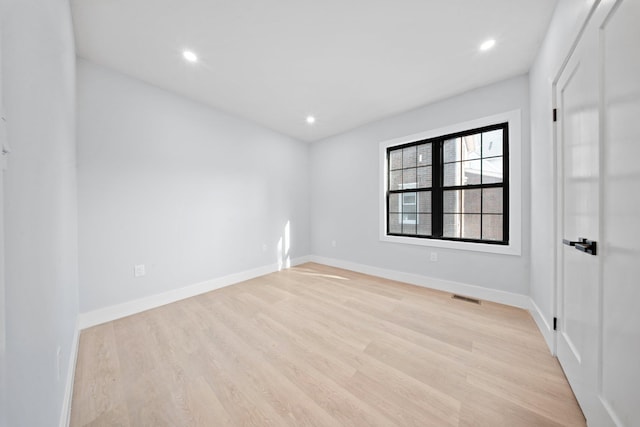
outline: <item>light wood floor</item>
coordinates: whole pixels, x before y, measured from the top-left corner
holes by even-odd
[[[460,426],[584,426],[584,419],[557,361],[549,353],[530,315],[524,310],[486,302],[480,305],[452,299],[449,294],[310,263],[88,329],[81,334],[72,406],[71,426]]]

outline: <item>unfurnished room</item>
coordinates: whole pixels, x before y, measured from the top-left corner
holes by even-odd
[[[0,0],[0,427],[201,426],[640,427],[640,24],[639,0]]]

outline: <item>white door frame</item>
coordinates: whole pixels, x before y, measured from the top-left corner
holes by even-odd
[[[4,109],[3,96],[2,59],[2,29],[0,26],[0,369],[2,369],[4,360],[5,350],[5,327],[6,323],[5,314],[5,253],[4,230],[4,171],[7,166],[7,162],[10,151],[7,137],[5,113]],[[4,378],[4,373],[0,370],[0,380]]]
[[[7,166],[7,159],[10,151],[7,139],[7,134],[3,98],[2,57],[2,29],[0,26],[0,426],[5,424],[6,404],[6,343],[5,276],[5,255],[4,226],[4,171]]]

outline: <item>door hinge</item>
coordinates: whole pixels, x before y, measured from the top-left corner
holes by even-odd
[[[8,144],[6,128],[6,120],[4,116],[0,114],[0,150],[1,154],[0,161],[0,170],[7,170],[7,161],[8,155],[12,152]]]
[[[556,331],[557,331],[557,317],[554,317],[553,320],[553,330]]]
[[[553,111],[553,122],[557,122],[557,108],[554,108]]]

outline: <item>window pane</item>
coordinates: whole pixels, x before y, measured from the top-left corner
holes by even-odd
[[[401,213],[402,211],[401,200],[400,198],[401,194],[394,193],[389,195],[389,207],[388,205],[389,212],[396,213]]]
[[[401,225],[401,214],[389,214],[389,233],[393,233],[400,234],[402,230]]]
[[[462,159],[464,160],[479,159],[481,156],[481,134],[476,134],[467,136],[461,138],[461,143]]]
[[[443,173],[443,186],[456,186],[462,184],[461,179],[461,163],[451,163],[449,164],[444,164]]]
[[[418,195],[418,212],[423,213],[430,213],[431,211],[432,204],[431,197],[431,192],[419,192]]]
[[[484,157],[503,156],[503,132],[502,128],[497,130],[483,133],[482,136],[482,156]]]
[[[431,235],[431,215],[427,214],[418,214],[417,233],[419,235],[427,235],[427,236]]]
[[[460,226],[461,214],[443,214],[443,237],[455,237],[460,238]]]
[[[481,164],[480,160],[474,160],[470,161],[466,161],[461,163],[462,167],[463,180],[462,185],[469,185],[480,184],[480,168]]]
[[[412,189],[416,188],[417,181],[416,174],[416,168],[411,168],[409,169],[404,169],[403,178],[403,183],[402,188],[405,189]]]
[[[390,152],[390,170],[399,169],[403,168],[402,167],[402,150],[395,150]]]
[[[417,209],[417,197],[416,193],[403,193],[402,196],[402,213],[415,213]]]
[[[402,233],[405,234],[416,234],[416,228],[417,216],[414,212],[414,214],[403,214],[402,219]]]
[[[443,213],[458,213],[461,211],[460,194],[460,190],[454,190],[450,191],[443,191]]]
[[[428,188],[432,186],[432,169],[431,165],[426,167],[421,167],[417,168],[417,176],[418,188]]]
[[[462,213],[470,214],[477,213],[477,214],[481,213],[481,189],[474,189],[472,190],[461,190],[461,199]]]
[[[474,213],[479,214],[481,205],[481,189],[474,189],[470,190],[449,190],[443,192],[443,213],[465,213],[470,214]]]
[[[489,188],[482,190],[483,194],[482,199],[483,213],[492,213],[503,214],[503,188]]]
[[[496,158],[484,159],[482,161],[482,184],[493,183],[499,183],[503,181],[503,160],[501,156]]]
[[[422,144],[417,147],[418,160],[417,162],[418,166],[428,165],[432,165],[432,147],[431,142],[427,144]]]
[[[503,240],[503,216],[499,215],[485,214],[483,215],[482,232],[482,238],[486,240],[495,240],[499,241]]]
[[[481,235],[480,230],[480,223],[481,215],[477,214],[463,214],[462,217],[461,234],[463,238],[476,239],[480,239]]]
[[[450,140],[446,140],[443,145],[443,158],[445,163],[457,161],[461,160],[460,148],[461,142],[460,138],[455,138]]]
[[[417,148],[416,146],[412,146],[403,149],[403,168],[409,168],[416,167],[417,161]]]
[[[402,170],[399,170],[395,171],[391,171],[390,174],[389,190],[398,190],[402,189],[403,172]]]

